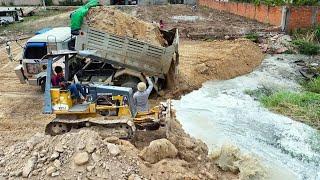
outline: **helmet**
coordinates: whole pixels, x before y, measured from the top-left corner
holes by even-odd
[[[139,82],[141,83],[138,83],[137,87],[138,91],[142,92],[146,90],[146,84],[143,82]]]

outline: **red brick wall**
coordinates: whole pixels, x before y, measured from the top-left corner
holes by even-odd
[[[270,7],[263,5],[256,6],[253,4],[246,3],[226,2],[222,2],[214,0],[199,0],[199,4],[215,9],[225,11],[242,16],[264,23],[267,23],[276,26],[280,26],[282,19],[282,6]],[[287,29],[289,30],[297,28],[304,28],[312,26],[315,24],[320,24],[320,7],[303,6],[301,7],[288,7],[289,11],[289,15],[287,25]],[[315,22],[312,22],[313,13],[318,13],[315,16]],[[316,11],[312,11],[313,8],[318,10]]]

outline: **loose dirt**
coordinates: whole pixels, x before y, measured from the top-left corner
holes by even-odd
[[[260,65],[265,55],[261,51],[257,45],[250,41],[245,39],[239,39],[231,41],[214,41],[210,42],[200,41],[181,41],[179,49],[180,61],[175,87],[171,89],[167,96],[176,97],[196,89],[200,88],[203,83],[209,80],[224,80],[233,78],[250,72]]]
[[[220,38],[224,39],[226,37],[237,37],[241,36],[250,32],[261,31],[270,31],[273,27],[239,16],[225,12],[204,7],[198,7],[197,11],[195,12],[192,11],[191,6],[185,5],[160,5],[156,6],[145,6],[129,7],[131,6],[118,7],[119,9],[147,22],[155,22],[159,23],[160,19],[164,21],[165,29],[178,28],[180,33],[180,37],[194,38],[192,39],[215,38]]]
[[[98,30],[102,30],[108,33],[115,34],[121,36],[129,37],[150,43],[156,45],[160,46],[164,46],[166,43],[161,34],[159,29],[155,24],[147,23],[127,14],[115,9],[101,6],[102,7],[91,8],[86,17],[86,21],[88,25],[95,28]]]

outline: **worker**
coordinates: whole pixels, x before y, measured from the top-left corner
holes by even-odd
[[[82,99],[84,100],[82,89],[80,84],[68,84],[64,77],[64,75],[63,70],[61,66],[56,66],[54,70],[56,74],[52,77],[52,86],[55,87],[59,87],[63,89],[68,89],[71,93],[72,98],[78,100]]]
[[[81,28],[83,21],[84,18],[87,14],[90,8],[93,7],[100,5],[100,2],[97,0],[89,0],[86,4],[82,6],[70,14],[70,18],[71,20],[70,24],[71,28],[71,34],[74,35],[79,35],[79,31]]]
[[[146,83],[142,82],[138,83],[137,87],[138,91],[134,93],[133,98],[134,103],[137,109],[137,112],[147,112],[149,111],[149,107],[148,100],[150,94],[153,88],[153,84],[150,78],[148,77],[146,77],[149,86],[150,87],[146,88]]]
[[[9,60],[12,61],[14,60],[13,57],[10,45],[10,42],[6,42],[6,49],[8,57]]]

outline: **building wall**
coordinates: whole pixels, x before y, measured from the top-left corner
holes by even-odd
[[[286,30],[290,30],[298,28],[305,28],[310,27],[317,24],[320,24],[320,7],[312,6],[291,7],[291,6],[286,7],[278,6],[272,7],[264,5],[255,6],[254,4],[244,3],[231,2],[227,2],[212,0],[199,0],[199,4],[205,6],[215,9],[225,11],[255,20],[260,22],[269,24],[277,26],[285,25]],[[282,14],[286,12],[287,8],[287,18]]]
[[[30,5],[40,5],[42,2],[42,0],[0,0],[0,5],[4,4],[7,5],[11,5],[11,4],[15,6]]]

